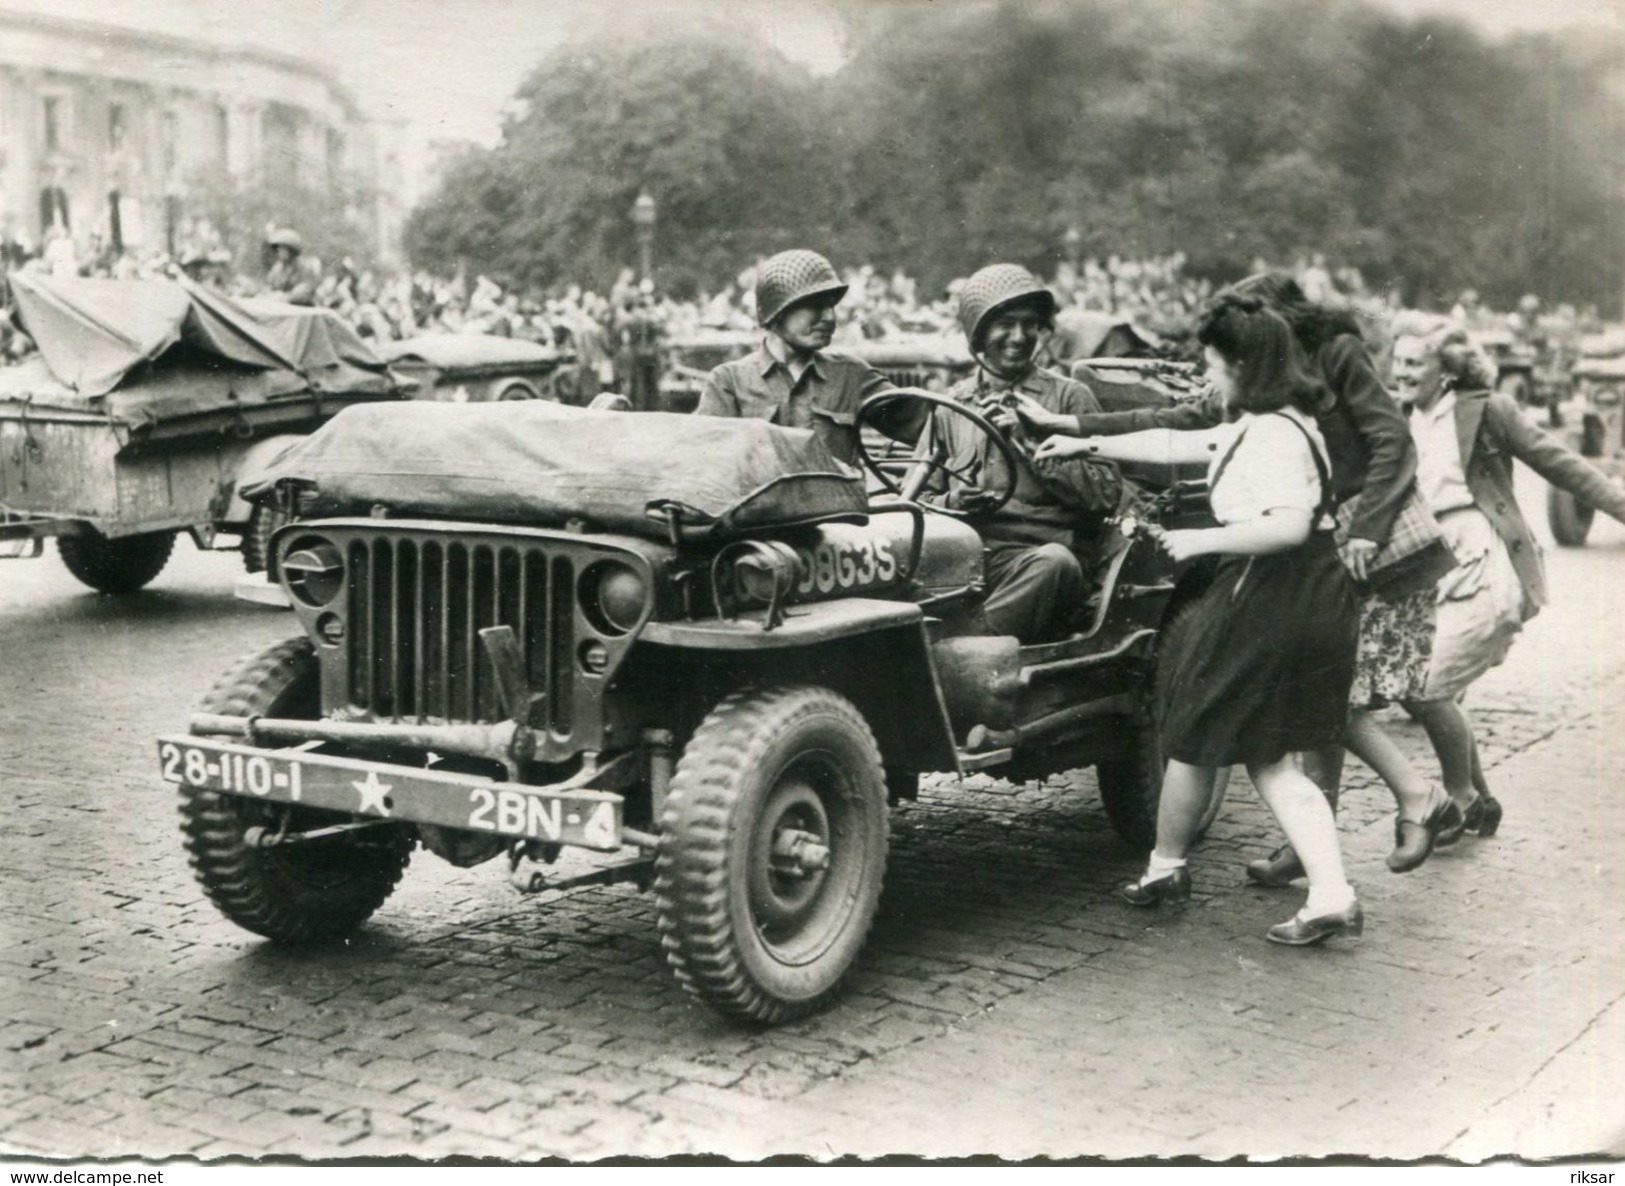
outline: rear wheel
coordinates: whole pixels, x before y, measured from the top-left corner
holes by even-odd
[[[213,903],[236,924],[271,939],[291,943],[312,943],[341,938],[371,916],[393,891],[409,861],[415,838],[405,826],[391,824],[306,842],[261,847],[253,842],[253,835],[302,832],[352,821],[348,815],[182,786],[179,805],[185,842],[194,874]],[[303,637],[284,641],[250,655],[216,684],[198,705],[201,712],[227,715],[314,719],[319,715],[319,673],[311,641]]]
[[[888,828],[886,781],[876,743],[865,721],[849,700],[815,686],[744,690],[721,701],[696,731],[678,764],[664,808],[655,883],[657,915],[668,962],[684,988],[727,1015],[771,1024],[810,1013],[832,996],[861,949],[877,908],[885,868]]]
[[[1147,705],[1133,734],[1127,756],[1098,764],[1096,770],[1104,811],[1116,834],[1134,848],[1148,850],[1155,846],[1157,817],[1166,762],[1158,741],[1156,708],[1166,692],[1167,669],[1158,661]],[[1156,649],[1159,657],[1182,645],[1184,637],[1194,626],[1194,601],[1174,610],[1160,631]],[[1211,796],[1199,823],[1197,837],[1204,836],[1222,809],[1229,781],[1229,768],[1220,770]]]
[[[57,540],[58,552],[67,570],[85,585],[102,593],[115,595],[135,592],[154,580],[166,565],[174,547],[175,533],[170,531],[109,538],[91,528],[81,534],[59,536]]]
[[[1548,525],[1557,544],[1566,547],[1580,547],[1585,544],[1594,516],[1594,508],[1579,502],[1571,493],[1548,485],[1547,494],[1547,511]]]

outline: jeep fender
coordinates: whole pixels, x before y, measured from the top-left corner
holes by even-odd
[[[667,687],[684,680],[685,686],[730,689],[754,683],[809,683],[830,688],[854,702],[873,730],[886,766],[907,770],[959,772],[957,750],[932,655],[923,610],[911,603],[858,597],[793,607],[782,623],[766,630],[761,613],[730,619],[648,623],[626,667],[660,673]]]
[[[294,445],[306,439],[305,434],[280,434],[255,442],[245,450],[239,461],[225,511],[216,526],[229,530],[246,526],[251,516],[253,507],[240,493],[243,488],[259,478]]]

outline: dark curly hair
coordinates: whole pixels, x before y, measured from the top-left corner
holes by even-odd
[[[1365,340],[1358,321],[1350,310],[1310,302],[1297,281],[1285,271],[1273,270],[1248,276],[1221,292],[1219,296],[1240,295],[1259,297],[1287,321],[1305,352],[1311,356],[1328,342],[1341,335],[1350,334]]]
[[[1234,369],[1237,388],[1228,401],[1232,410],[1259,413],[1275,411],[1290,405],[1312,415],[1324,398],[1324,387],[1311,375],[1293,329],[1280,314],[1272,310],[1261,296],[1229,291],[1220,295],[1205,311],[1198,325],[1197,338],[1202,345],[1212,347]]]

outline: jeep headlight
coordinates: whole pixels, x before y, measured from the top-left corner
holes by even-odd
[[[285,553],[280,565],[282,577],[292,595],[308,607],[319,608],[332,602],[342,588],[344,575],[343,558],[337,546],[330,541],[319,537],[304,537],[295,541]]]
[[[782,603],[800,578],[800,567],[793,549],[781,543],[769,542],[752,542],[748,547],[742,548],[732,560],[731,574],[734,597],[739,604],[765,606]]]
[[[582,609],[594,627],[604,634],[618,635],[627,633],[638,624],[649,605],[649,588],[643,575],[630,565],[619,561],[601,561],[591,566],[583,573],[580,584]]]

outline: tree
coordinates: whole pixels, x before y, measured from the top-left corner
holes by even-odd
[[[667,287],[709,285],[830,220],[827,143],[807,98],[813,87],[806,73],[781,58],[748,54],[727,39],[597,48],[567,47],[538,66],[519,92],[525,111],[508,123],[497,148],[467,157],[408,223],[407,248],[413,260],[445,271],[460,265],[525,283],[581,282],[604,286],[637,258],[629,212],[638,193],[646,189],[658,202],[657,272]]]
[[[407,227],[411,258],[444,272],[462,265],[529,283],[607,283],[636,257],[627,213],[643,187],[659,201],[658,270],[666,287],[714,287],[761,254],[792,246],[816,246],[839,263],[910,269],[929,292],[989,261],[1011,260],[1052,271],[1067,227],[1077,227],[1087,254],[1186,253],[1192,267],[1218,281],[1236,278],[1259,256],[1285,263],[1308,250],[1360,265],[1371,279],[1441,303],[1469,284],[1505,308],[1522,292],[1615,304],[1619,288],[1622,63],[1620,46],[1575,38],[1529,37],[1491,44],[1457,21],[1403,18],[1361,0],[1148,0],[1133,6],[1098,0],[896,0],[852,9],[849,64],[834,77],[817,78],[719,28],[669,42],[566,47],[543,61],[521,90],[522,109],[496,148],[464,159]]]

